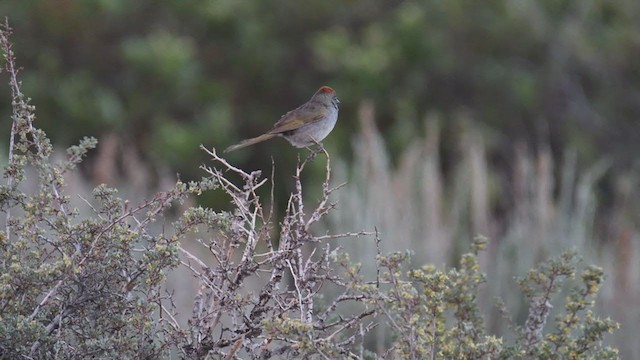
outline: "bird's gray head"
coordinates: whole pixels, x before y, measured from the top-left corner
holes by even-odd
[[[328,86],[322,86],[314,95],[313,97],[321,101],[328,103],[330,103],[337,109],[340,102],[337,97],[335,90]]]

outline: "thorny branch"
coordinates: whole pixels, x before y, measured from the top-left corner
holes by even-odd
[[[221,168],[203,166],[204,171],[221,185],[236,209],[231,219],[231,232],[214,234],[211,239],[201,241],[213,255],[214,263],[203,260],[185,249],[180,249],[186,258],[182,263],[202,282],[195,299],[190,325],[191,332],[190,343],[184,350],[193,358],[202,358],[205,354],[236,358],[242,353],[253,358],[269,358],[283,356],[298,356],[304,339],[312,339],[314,344],[325,344],[320,348],[316,346],[316,353],[328,358],[350,353],[351,346],[375,325],[370,324],[361,328],[362,320],[375,314],[375,310],[368,309],[327,322],[330,313],[334,317],[339,304],[361,302],[362,297],[354,294],[332,275],[331,251],[337,249],[332,240],[371,234],[366,232],[314,236],[310,230],[335,204],[330,201],[330,194],[341,186],[331,187],[330,157],[326,151],[322,150],[327,159],[326,174],[321,198],[308,215],[305,211],[301,175],[307,163],[314,158],[315,154],[297,164],[294,179],[295,190],[289,199],[286,213],[280,223],[280,232],[276,238],[272,234],[274,226],[271,222],[272,210],[266,218],[258,192],[268,179],[261,177],[261,171],[246,172],[229,164],[226,160],[218,156],[215,150],[203,148]],[[314,300],[320,289],[330,282],[344,289],[329,306],[330,310],[319,313],[314,312]],[[246,281],[257,281],[260,285],[256,293],[243,295],[238,292]],[[300,336],[277,336],[271,332],[289,329]],[[241,184],[232,183],[229,174],[240,176]],[[268,325],[275,321],[278,325],[274,328]]]

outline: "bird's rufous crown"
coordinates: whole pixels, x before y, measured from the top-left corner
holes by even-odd
[[[319,92],[324,93],[335,93],[335,91],[330,87],[326,86],[322,86],[319,90]]]

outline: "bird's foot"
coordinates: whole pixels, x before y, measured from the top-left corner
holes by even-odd
[[[316,147],[317,148],[313,148],[313,145],[307,146],[306,148],[309,152],[310,150],[309,160],[313,160],[318,154],[323,153],[328,157],[328,154],[322,143],[317,141],[316,140],[312,138],[312,141]]]

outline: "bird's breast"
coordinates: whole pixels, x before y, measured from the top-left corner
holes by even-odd
[[[323,119],[303,126],[297,129],[289,131],[282,135],[293,145],[297,147],[307,147],[315,144],[315,142],[319,142],[328,136],[335,126],[338,116],[338,110],[331,108],[327,113]]]

